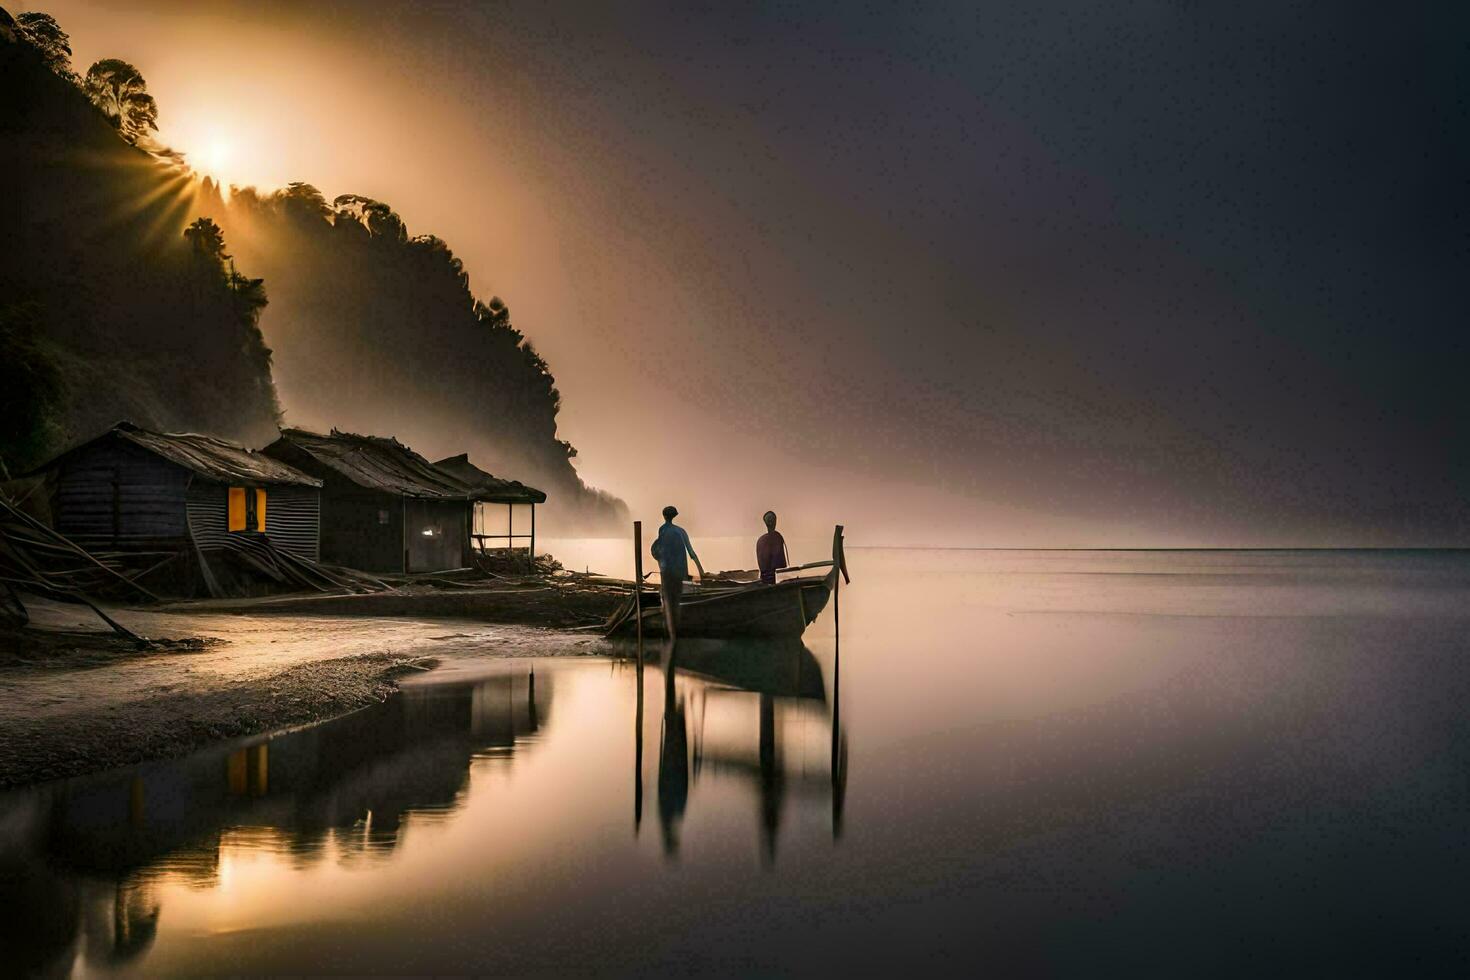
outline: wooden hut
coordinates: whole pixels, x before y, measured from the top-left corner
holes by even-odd
[[[181,556],[196,561],[208,581],[210,554],[260,545],[255,539],[264,534],[274,548],[309,560],[318,558],[320,480],[256,451],[208,435],[152,432],[124,421],[100,435],[66,451],[34,471],[49,473],[53,522],[56,530],[90,552],[158,560],[160,564]]]
[[[321,553],[322,561],[374,572],[427,572],[467,567],[471,562],[469,531],[471,489],[394,439],[332,431],[328,436],[299,429],[288,429],[262,452],[322,480]]]
[[[470,488],[473,502],[470,537],[473,545],[483,551],[487,549],[488,542],[504,540],[508,552],[513,551],[517,540],[528,540],[527,558],[534,561],[536,524],[535,505],[548,499],[544,492],[516,481],[498,478],[470,463],[466,453],[437,461],[434,465]],[[529,534],[514,534],[515,505],[529,506]],[[498,520],[494,513],[500,505],[505,505],[505,534],[497,533]]]

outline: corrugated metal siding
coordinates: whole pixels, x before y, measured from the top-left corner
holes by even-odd
[[[54,505],[56,529],[84,547],[96,550],[139,548],[181,539],[185,532],[184,495],[189,475],[178,466],[136,448],[116,442],[103,442],[70,458],[59,470]]]
[[[318,560],[320,533],[320,492],[314,488],[299,486],[280,486],[267,489],[266,532],[277,548],[303,558]]]
[[[222,548],[228,535],[228,489],[225,485],[201,479],[196,477],[187,492],[187,511],[189,528],[197,545],[202,549]]]

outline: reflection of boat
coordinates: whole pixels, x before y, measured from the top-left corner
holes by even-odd
[[[746,692],[769,694],[779,697],[827,700],[822,669],[812,651],[796,638],[743,638],[739,639],[700,639],[680,640],[677,647],[677,669]]]
[[[797,572],[815,568],[829,568],[824,576],[798,576],[769,585],[758,583],[704,584],[688,589],[679,604],[678,634],[682,637],[799,637],[824,609],[841,576],[847,582],[841,525],[834,531],[832,559],[783,570]],[[641,589],[637,594],[637,605],[645,636],[666,636],[665,623],[657,592]],[[606,623],[606,635],[631,635],[636,629],[632,595]]]
[[[839,661],[834,659],[834,687],[829,702],[821,666],[808,648],[798,640],[681,640],[664,650],[664,708],[659,747],[659,808],[666,852],[672,857],[678,850],[678,826],[687,807],[691,778],[731,778],[753,789],[758,804],[763,851],[767,860],[773,860],[787,800],[795,796],[802,806],[831,802],[833,837],[840,835],[846,784],[846,740],[837,717]],[[693,675],[704,681],[686,711],[686,697],[675,690],[674,673]],[[639,734],[635,796],[641,789],[641,707],[636,729]]]

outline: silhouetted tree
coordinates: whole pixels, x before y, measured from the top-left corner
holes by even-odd
[[[206,288],[224,286],[228,289],[229,303],[235,319],[246,340],[245,351],[253,362],[268,372],[272,353],[265,345],[258,326],[259,314],[268,303],[263,279],[247,277],[239,272],[226,248],[223,232],[213,220],[207,217],[199,217],[183,231],[183,237],[190,243],[196,270]]]
[[[236,191],[221,217],[227,236],[270,281],[273,301],[289,310],[287,325],[271,337],[278,352],[274,368],[296,418],[363,431],[388,431],[427,451],[470,452],[486,469],[539,484],[553,495],[564,527],[607,528],[626,512],[620,501],[584,486],[570,462],[576,451],[556,434],[560,397],[548,365],[511,321],[510,310],[498,296],[482,303],[474,297],[464,265],[443,240],[433,235],[410,236],[404,221],[389,204],[360,194],[342,194],[327,204],[311,184],[293,184],[273,195]]]
[[[27,465],[126,417],[148,427],[204,431],[259,444],[271,438],[279,417],[269,358],[257,321],[265,300],[262,284],[234,270],[218,228],[220,198],[197,210],[189,192],[201,184],[125,141],[83,93],[48,70],[29,44],[0,44],[0,94],[25,93],[22,103],[9,99],[0,120],[5,176],[0,202],[20,201],[36,219],[11,222],[4,227],[4,261],[0,263],[0,306],[13,307],[0,334],[0,414],[6,463],[30,455]],[[213,220],[192,225],[189,238],[179,233],[200,214]]]
[[[140,72],[132,65],[119,59],[105,59],[92,64],[82,85],[86,95],[103,113],[128,142],[135,143],[149,132],[157,129],[157,106],[155,100],[146,92],[146,82]]]
[[[61,29],[53,17],[42,12],[23,12],[15,18],[18,37],[39,52],[46,67],[58,75],[74,83],[79,80],[70,65],[71,51],[68,34]]]
[[[321,192],[311,184],[302,182],[292,182],[275,195],[284,212],[298,219],[318,221],[328,218],[332,211]]]
[[[183,231],[184,238],[189,241],[196,256],[213,264],[222,270],[225,261],[231,257],[225,252],[223,232],[211,218],[199,217]]]

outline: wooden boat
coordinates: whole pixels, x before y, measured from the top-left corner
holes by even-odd
[[[834,531],[832,559],[778,570],[787,573],[827,567],[826,575],[799,575],[768,585],[760,582],[704,585],[687,589],[680,601],[678,623],[679,637],[799,637],[821,612],[838,586],[838,576],[849,582],[843,551],[843,528],[839,524]],[[635,608],[642,621],[644,637],[667,637],[666,626],[658,592],[644,587],[622,605],[605,624],[607,636],[630,636],[636,632]]]

